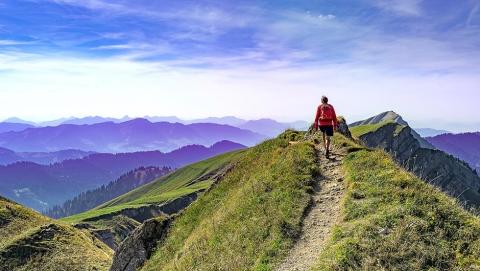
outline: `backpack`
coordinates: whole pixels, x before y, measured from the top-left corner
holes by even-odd
[[[333,107],[327,104],[325,105],[321,105],[320,110],[320,120],[333,120],[334,118],[334,111]]]

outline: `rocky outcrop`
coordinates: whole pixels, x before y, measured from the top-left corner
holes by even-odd
[[[112,249],[116,249],[117,245],[115,241],[115,236],[111,230],[109,229],[97,229],[99,230],[94,230],[93,229],[92,234],[108,246]]]
[[[338,123],[338,127],[337,132],[338,132],[346,137],[350,139],[352,139],[352,135],[350,131],[347,123],[344,117],[338,117],[337,119]]]
[[[159,205],[153,204],[136,208],[128,208],[102,215],[90,218],[83,220],[86,222],[92,222],[100,220],[111,220],[113,217],[122,215],[133,219],[139,222],[143,222],[151,218],[163,215],[168,214],[168,215],[176,213],[182,210],[196,200],[199,192],[195,192],[175,199]]]
[[[375,131],[361,135],[360,139],[367,147],[374,148],[381,148],[390,154],[401,165],[427,182],[437,186],[450,195],[471,206],[480,206],[480,177],[464,162],[442,151],[431,148],[415,137],[415,133],[409,126],[393,122],[389,122]]]
[[[144,264],[146,260],[148,260],[159,243],[164,239],[173,220],[173,217],[166,217],[162,216],[154,219],[147,220],[138,228],[131,233],[120,245],[115,254],[110,271],[135,271]]]

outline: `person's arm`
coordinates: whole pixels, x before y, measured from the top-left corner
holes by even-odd
[[[314,126],[315,130],[318,130],[318,123],[320,116],[320,107],[318,107],[317,109],[316,118],[315,116]]]
[[[332,105],[333,117],[334,119],[333,120],[334,128],[337,129],[338,127],[338,122],[336,113],[334,108]]]

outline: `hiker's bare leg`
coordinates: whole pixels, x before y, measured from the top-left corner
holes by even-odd
[[[330,150],[331,138],[332,137],[328,136],[326,138],[326,146],[325,144],[326,148],[326,151],[329,153]]]
[[[327,141],[326,140],[327,136],[326,138],[326,133],[323,132],[322,134],[323,138],[323,144],[326,151],[327,145]]]

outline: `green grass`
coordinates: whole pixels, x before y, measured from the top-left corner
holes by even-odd
[[[112,262],[113,251],[86,231],[82,231],[60,222],[55,221],[13,202],[0,198],[0,270],[18,271],[29,270],[42,270],[46,271],[61,270],[108,270]]]
[[[388,124],[395,123],[392,121],[384,121],[377,124],[369,124],[352,127],[351,126],[350,130],[353,136],[358,138],[368,133],[374,132]]]
[[[72,216],[61,219],[62,221],[70,223],[76,223],[103,215],[119,211],[128,208],[137,208],[145,205],[162,203],[186,195],[209,188],[212,183],[208,176],[216,171],[221,169],[242,155],[243,151],[237,151],[220,155],[182,168],[170,174],[118,197],[91,210]]]
[[[465,211],[453,200],[438,190],[398,167],[386,153],[379,151],[362,150],[349,155],[344,162],[348,191],[342,203],[343,221],[333,229],[333,237],[320,257],[314,270],[480,270],[480,219]]]
[[[299,233],[302,214],[310,199],[311,181],[318,172],[315,150],[312,144],[304,142],[289,145],[288,141],[295,141],[304,136],[294,131],[287,131],[276,139],[267,141],[246,151],[235,166],[216,187],[203,195],[176,219],[165,241],[160,244],[152,257],[141,270],[270,270],[291,246],[294,239]]]

